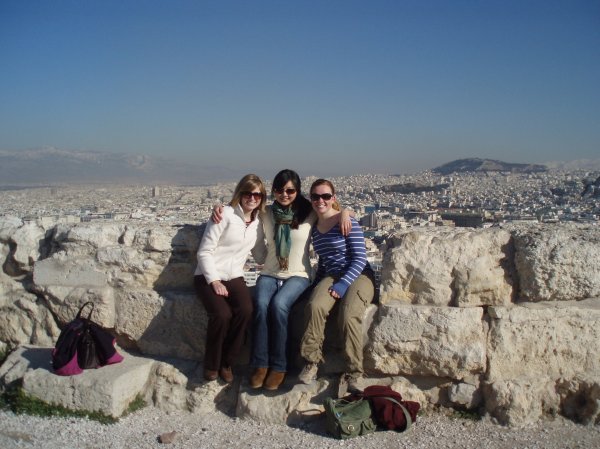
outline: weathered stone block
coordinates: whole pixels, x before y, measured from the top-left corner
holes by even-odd
[[[65,236],[64,240],[72,244],[75,243],[80,246],[88,246],[94,248],[100,248],[118,244],[121,237],[125,230],[125,225],[120,223],[82,223],[75,226],[69,227],[68,231]]]
[[[105,273],[99,269],[92,259],[76,259],[60,260],[56,258],[47,258],[36,263],[34,268],[33,279],[34,283],[39,286],[46,286],[51,285],[71,287],[102,287],[107,285],[107,278]]]
[[[47,366],[27,371],[23,378],[23,388],[26,393],[51,404],[59,405],[76,410],[98,411],[110,416],[117,417],[121,416],[138,394],[143,396],[152,370],[155,364],[154,360],[139,357],[124,353],[125,359],[120,363],[92,370],[86,370],[81,374],[74,376],[57,376]],[[52,349],[48,349],[48,358]]]
[[[517,378],[541,373],[552,379],[569,378],[585,373],[600,373],[600,298],[582,301],[530,303],[509,307],[490,307],[488,311],[490,318],[490,329],[487,352],[489,361],[488,380],[492,382]]]
[[[504,230],[496,228],[481,230],[435,228],[406,231],[391,239],[391,248],[385,253],[381,279],[381,302],[385,303],[394,300],[415,304],[454,306],[473,306],[510,303],[513,295],[510,234]]]
[[[14,244],[16,248],[12,255],[13,260],[23,271],[30,271],[34,264],[40,257],[44,247],[44,242],[46,234],[45,230],[34,223],[27,223],[15,230],[11,235],[10,239]]]
[[[309,385],[299,384],[292,384],[296,379],[290,379],[289,385],[285,385],[276,394],[262,391],[258,393],[243,383],[237,403],[236,416],[245,419],[250,419],[269,424],[286,424],[297,425],[312,417],[317,419],[323,410],[322,399],[317,399],[329,396],[335,396],[334,385],[329,378],[321,378]]]
[[[372,325],[366,350],[365,368],[378,374],[436,376],[457,379],[484,372],[486,368],[486,329],[481,308],[458,308],[423,306],[413,306],[394,302],[380,306]]]
[[[538,421],[542,416],[559,413],[560,407],[560,401],[555,389],[555,382],[539,372],[535,377],[528,377],[514,378],[510,380],[500,380],[485,384],[483,390],[486,412],[500,424],[518,427],[525,426],[530,423]]]
[[[480,405],[482,400],[482,395],[479,386],[468,383],[462,382],[461,383],[453,384],[448,390],[448,398],[451,403],[455,405],[461,406],[469,410],[474,409]]]
[[[1,293],[2,298],[0,301],[0,340],[10,344],[13,347],[23,344],[48,345],[52,345],[60,333],[60,330],[57,325],[51,312],[39,302],[36,296],[21,290]]]
[[[160,294],[153,290],[117,292],[117,316],[115,332],[130,341],[135,342],[135,347],[145,354],[178,357],[199,360],[203,358],[208,319],[205,311],[200,302],[193,293],[181,292],[167,292]]]
[[[600,296],[600,226],[564,225],[559,226],[551,225],[536,225],[522,228],[518,227],[512,231],[515,248],[515,263],[518,274],[520,286],[519,296],[525,301],[553,301],[576,300]]]
[[[593,377],[589,376],[579,376],[572,379],[562,379],[558,382],[556,390],[559,396],[561,404],[561,410],[563,414],[577,422],[585,424],[600,424],[600,376]]]
[[[23,225],[23,221],[20,218],[12,216],[3,216],[0,220],[0,242],[8,242],[10,238],[18,228],[19,228]]]

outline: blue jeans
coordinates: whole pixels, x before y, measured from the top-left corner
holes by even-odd
[[[276,371],[287,372],[287,358],[286,354],[288,335],[288,319],[291,308],[303,292],[310,284],[309,279],[295,276],[282,281],[270,276],[260,275],[257,281],[255,290],[252,355],[250,365],[256,368],[270,368]]]

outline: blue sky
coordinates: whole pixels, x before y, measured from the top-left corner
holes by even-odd
[[[72,1],[0,0],[0,150],[20,150],[50,146],[67,149],[171,156],[186,161],[210,161],[210,165],[232,166],[243,171],[271,174],[284,167],[296,169],[301,174],[408,173],[431,168],[461,157],[480,157],[527,163],[600,158],[600,1],[510,1],[376,1],[268,1],[96,0]]]

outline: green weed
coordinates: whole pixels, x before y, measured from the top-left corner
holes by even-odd
[[[28,395],[20,388],[17,387],[6,392],[2,395],[5,408],[8,408],[16,414],[24,414],[45,417],[68,417],[87,418],[105,424],[112,424],[118,421],[118,419],[100,412],[94,411],[72,410],[62,406],[49,404],[41,400]]]
[[[127,415],[131,414],[147,406],[147,404],[143,398],[139,393],[134,399],[128,406],[127,410],[124,412],[124,416]]]
[[[451,415],[452,418],[457,419],[462,419],[474,421],[478,421],[482,419],[481,418],[480,414],[475,411],[454,410]]]

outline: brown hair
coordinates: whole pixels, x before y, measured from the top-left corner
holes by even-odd
[[[312,194],[314,189],[318,186],[322,185],[326,185],[327,186],[331,189],[331,193],[335,196],[335,188],[332,182],[326,179],[320,178],[313,182],[310,188],[310,194]],[[332,203],[332,208],[335,210],[340,211],[341,209],[340,205],[337,200]]]
[[[230,205],[233,207],[237,207],[240,203],[243,192],[250,192],[257,188],[259,189],[262,196],[261,202],[257,208],[251,214],[253,221],[259,211],[262,213],[265,211],[266,195],[266,190],[262,181],[256,174],[247,174],[239,181],[235,188],[233,196]]]

